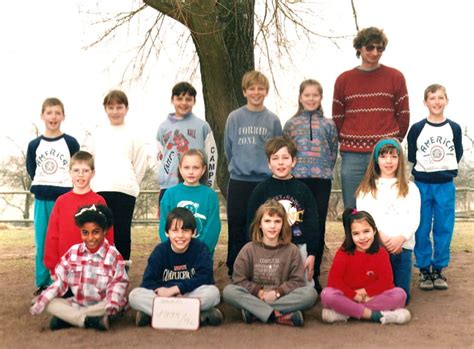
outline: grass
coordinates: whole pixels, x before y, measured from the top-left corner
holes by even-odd
[[[34,258],[34,234],[32,228],[18,228],[4,227],[0,232],[0,257],[1,265],[5,267],[8,260],[13,260],[17,263],[26,263],[26,260]],[[132,251],[135,257],[147,257],[153,247],[159,242],[156,224],[147,226],[134,226],[132,235],[133,243]],[[452,252],[472,252],[474,249],[474,223],[470,222],[456,222],[451,248]],[[343,237],[342,226],[340,222],[327,222],[326,244],[332,248],[337,247],[341,242]],[[216,260],[221,261],[225,258],[227,247],[227,227],[223,224],[223,230],[216,251]]]

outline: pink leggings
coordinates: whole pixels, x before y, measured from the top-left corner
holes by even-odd
[[[341,290],[335,288],[327,287],[323,289],[321,296],[321,300],[323,307],[332,309],[338,313],[359,319],[361,318],[365,307],[371,310],[380,311],[391,310],[405,307],[406,293],[402,288],[396,287],[385,291],[375,296],[366,303],[359,303],[347,297]]]

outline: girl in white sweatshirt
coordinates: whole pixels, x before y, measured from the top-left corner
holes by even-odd
[[[373,150],[370,162],[363,180],[355,193],[357,209],[369,212],[373,217],[379,229],[380,237],[390,256],[395,286],[403,288],[407,294],[407,305],[410,298],[410,287],[412,275],[412,255],[415,242],[414,235],[420,221],[420,196],[419,191],[415,184],[408,180],[405,169],[405,159],[400,142],[393,138],[379,140]]]

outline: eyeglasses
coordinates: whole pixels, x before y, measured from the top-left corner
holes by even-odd
[[[379,51],[379,53],[384,52],[385,48],[385,46],[368,45],[366,46],[365,47],[366,51],[371,52],[375,49],[376,49],[378,53]]]

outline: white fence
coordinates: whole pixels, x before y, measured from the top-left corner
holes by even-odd
[[[0,191],[0,197],[3,202],[3,211],[0,215],[0,223],[27,226],[32,225],[32,206],[31,204],[26,214],[26,202],[32,202],[32,194],[26,191]],[[158,222],[157,213],[157,206],[158,190],[142,190],[137,200],[134,215],[133,224],[155,224]],[[474,188],[456,188],[456,220],[474,220]],[[328,216],[328,220],[335,220],[340,218],[343,208],[341,190],[332,190]],[[221,209],[221,219],[226,222],[225,202],[219,191],[217,191],[220,197]],[[5,213],[8,209],[9,214]]]

